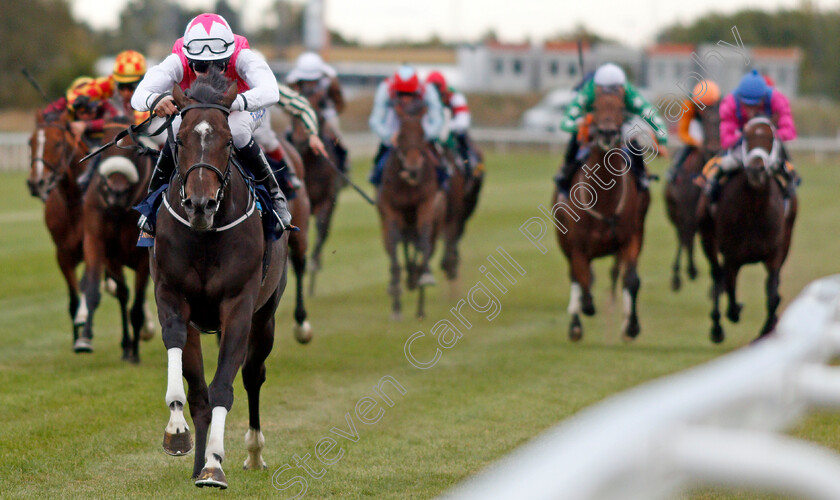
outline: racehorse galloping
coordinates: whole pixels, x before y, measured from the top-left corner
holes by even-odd
[[[640,332],[636,306],[640,282],[636,268],[643,241],[644,220],[650,200],[649,192],[639,190],[630,170],[630,157],[626,151],[620,150],[624,117],[624,103],[623,88],[611,93],[600,92],[596,95],[589,144],[589,153],[584,163],[585,167],[577,171],[572,179],[571,196],[588,210],[578,210],[555,190],[553,200],[557,204],[553,210],[558,221],[567,231],[557,228],[558,242],[570,265],[571,289],[568,311],[571,315],[569,337],[573,342],[582,339],[583,330],[579,314],[594,315],[595,311],[591,290],[593,279],[591,264],[593,259],[609,255],[616,255],[613,283],[617,280],[619,272],[623,270],[624,322],[621,330],[626,341],[635,338]],[[585,170],[595,171],[599,182],[585,178]],[[579,182],[590,186],[577,188]]]
[[[79,161],[88,151],[88,147],[71,133],[66,113],[59,116],[46,116],[39,112],[36,116],[36,128],[29,141],[31,152],[30,174],[27,183],[31,195],[39,198],[45,202],[45,222],[55,245],[58,263],[67,286],[69,298],[69,312],[73,325],[73,336],[75,342],[80,327],[84,325],[87,317],[87,307],[80,307],[79,285],[75,270],[83,258],[82,198],[83,194],[76,178],[83,173],[84,167],[79,165]]]
[[[171,412],[162,443],[166,452],[173,455],[184,455],[193,447],[190,432],[183,414],[183,407],[187,400],[196,429],[196,453],[193,472],[197,486],[227,487],[223,470],[225,418],[233,403],[233,381],[241,365],[243,382],[248,394],[250,428],[245,437],[249,456],[245,463],[245,469],[266,467],[261,455],[265,440],[260,430],[259,401],[260,388],[265,379],[264,361],[272,348],[274,336],[274,314],[286,284],[287,234],[268,244],[264,238],[260,216],[254,209],[255,202],[248,185],[232,161],[233,142],[227,119],[229,106],[237,95],[237,87],[211,68],[210,73],[197,79],[186,97],[178,85],[173,86],[173,98],[181,113],[182,120],[175,144],[177,167],[159,215],[152,259],[152,273],[163,339],[169,358],[168,384],[166,402]],[[204,377],[199,331],[219,331],[219,350],[217,370],[208,390]],[[184,391],[182,373],[189,386],[188,396]]]
[[[382,183],[377,194],[377,206],[380,214],[385,248],[389,255],[391,278],[388,291],[392,298],[392,318],[401,319],[401,295],[400,274],[401,270],[398,253],[398,245],[402,242],[407,276],[407,289],[412,290],[419,287],[417,318],[424,318],[424,287],[436,284],[429,267],[438,227],[445,214],[445,201],[443,194],[439,192],[433,153],[425,140],[422,121],[426,108],[422,100],[403,96],[394,108],[400,123],[397,139],[385,163]]]
[[[696,148],[687,156],[677,174],[668,180],[665,189],[665,197],[668,217],[676,229],[678,246],[673,268],[672,282],[671,286],[674,291],[679,290],[681,286],[680,271],[681,256],[684,248],[687,253],[687,275],[693,281],[697,275],[694,257],[694,242],[697,229],[697,206],[702,190],[694,181],[701,173],[704,165],[719,152],[721,146],[719,104],[715,103],[698,112],[703,132],[703,141],[702,148]]]
[[[119,301],[121,313],[123,360],[139,362],[138,339],[150,340],[154,323],[145,304],[145,294],[149,276],[149,258],[147,250],[135,246],[140,232],[137,228],[139,214],[131,208],[144,197],[152,169],[150,158],[137,152],[138,144],[130,137],[125,137],[114,147],[103,153],[95,175],[86,193],[84,201],[84,240],[85,276],[82,283],[85,304],[89,312],[83,331],[75,343],[74,348],[77,352],[88,352],[92,350],[93,318],[100,301],[99,283],[104,269],[116,280],[116,296]],[[134,301],[129,314],[127,310],[129,293],[123,272],[123,265],[135,269]],[[130,122],[106,123],[103,140],[107,142],[126,129]],[[129,317],[133,333],[133,340],[129,335]]]
[[[322,141],[328,154],[326,158],[312,150],[309,145],[309,134],[300,118],[292,118],[292,143],[302,158],[306,172],[304,180],[311,206],[311,212],[316,218],[316,238],[309,265],[310,277],[310,295],[314,295],[316,274],[321,268],[321,253],[329,232],[331,221],[335,208],[342,181],[338,173],[329,163],[336,165],[340,164],[336,150],[336,138],[328,136],[325,120],[321,111],[320,101],[326,97],[323,91],[319,90],[318,82],[310,81],[300,81],[301,92],[309,101],[318,118],[318,124]]]
[[[457,277],[460,258],[458,250],[458,244],[464,233],[466,223],[473,213],[477,205],[480,192],[483,182],[483,175],[479,175],[459,162],[456,155],[450,150],[446,156],[455,167],[449,181],[449,187],[446,197],[446,215],[442,230],[442,236],[444,243],[444,248],[441,266],[450,281]],[[474,145],[477,158],[479,164],[483,164],[483,153]]]
[[[704,196],[699,206],[701,239],[704,252],[710,263],[713,282],[713,300],[711,340],[716,343],[723,341],[724,332],[720,324],[719,299],[724,287],[728,297],[727,317],[733,322],[739,322],[742,306],[736,299],[736,284],[738,272],[743,265],[762,262],[767,270],[766,291],[767,316],[759,336],[764,336],[774,329],[777,319],[776,311],[781,300],[778,291],[781,268],[788,254],[797,210],[797,200],[795,196],[785,203],[782,189],[774,178],[776,169],[781,168],[780,147],[772,122],[764,117],[750,119],[744,127],[742,148],[745,167],[735,173],[722,187],[720,198],[713,210],[708,210],[708,198]]]

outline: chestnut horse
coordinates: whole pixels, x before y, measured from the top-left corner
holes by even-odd
[[[151,158],[138,152],[137,145],[130,136],[122,139],[117,146],[104,152],[85,196],[83,210],[85,275],[82,284],[84,300],[89,312],[83,331],[75,343],[74,348],[78,353],[92,351],[93,318],[100,301],[99,283],[104,269],[116,280],[116,296],[119,301],[122,321],[122,360],[139,363],[138,342],[140,338],[147,340],[151,338],[154,325],[145,302],[146,289],[149,277],[149,258],[147,250],[135,246],[140,232],[137,227],[139,214],[131,208],[144,198],[152,170]],[[123,265],[135,270],[134,301],[130,311],[130,320],[133,331],[133,339],[129,337],[128,289],[123,271]],[[128,121],[105,124],[103,142],[108,142],[130,125]]]
[[[555,204],[552,210],[559,224],[556,228],[559,244],[570,265],[571,289],[568,311],[571,315],[569,339],[576,342],[582,338],[583,329],[579,314],[594,315],[595,311],[591,290],[593,279],[591,263],[595,258],[616,255],[616,262],[613,272],[613,283],[617,280],[619,271],[623,273],[624,320],[622,330],[625,341],[635,338],[640,332],[636,305],[640,282],[636,268],[643,241],[644,221],[650,200],[649,192],[639,190],[630,170],[630,157],[626,150],[621,149],[622,129],[625,111],[623,89],[608,93],[599,91],[596,96],[589,140],[585,147],[589,150],[584,166],[576,172],[572,179],[571,200],[566,199],[555,190],[553,198]]]
[[[694,181],[700,175],[705,164],[720,151],[720,126],[719,105],[715,104],[697,112],[703,131],[703,142],[701,148],[694,148],[685,159],[677,174],[669,178],[665,188],[665,197],[668,217],[676,229],[678,246],[673,268],[671,287],[675,292],[681,288],[680,268],[682,251],[685,250],[687,254],[687,266],[686,271],[689,279],[694,280],[698,274],[694,258],[694,242],[697,231],[697,207],[702,190]]]
[[[319,89],[318,82],[302,81],[300,85],[301,94],[309,100],[310,105],[317,115],[320,134],[329,158],[319,155],[309,147],[308,132],[299,118],[293,118],[291,138],[293,145],[303,159],[306,172],[304,182],[309,195],[312,215],[316,216],[316,238],[312,253],[309,267],[310,277],[310,295],[314,295],[316,275],[321,268],[321,253],[328,235],[339,192],[344,183],[332,164],[337,166],[339,161],[336,151],[336,138],[326,130],[326,122],[320,110],[320,102],[326,98],[323,91]]]
[[[460,156],[448,150],[446,156],[451,165],[456,165],[449,180],[449,186],[446,195],[446,215],[441,231],[444,246],[441,264],[441,268],[446,274],[449,281],[457,278],[460,259],[458,245],[464,233],[467,221],[473,213],[477,205],[484,178],[482,172],[476,172],[461,164]],[[475,146],[478,162],[483,165],[483,153]]]
[[[82,191],[76,179],[84,172],[84,166],[79,165],[79,160],[87,154],[88,148],[83,141],[77,140],[69,128],[69,120],[67,114],[47,116],[40,112],[36,113],[36,128],[29,141],[31,152],[30,174],[27,183],[31,195],[39,198],[45,202],[45,222],[56,248],[58,264],[67,286],[69,298],[69,312],[73,325],[73,339],[77,340],[80,327],[85,324],[88,312],[86,307],[79,300],[79,286],[76,269],[83,259]]]
[[[182,410],[187,400],[196,430],[196,449],[193,473],[197,486],[228,487],[223,469],[225,419],[233,403],[233,381],[241,366],[244,385],[248,395],[249,429],[245,437],[248,457],[244,465],[246,469],[267,467],[262,458],[264,438],[260,430],[259,402],[260,388],[265,379],[265,361],[273,346],[276,309],[286,285],[286,265],[289,244],[287,233],[274,242],[266,242],[252,191],[232,159],[233,142],[227,119],[230,105],[237,96],[237,88],[211,67],[211,72],[198,78],[186,95],[176,84],[171,93],[183,119],[173,147],[177,166],[158,218],[151,268],[163,340],[168,353],[169,366],[166,399],[171,414],[163,440],[164,451],[172,455],[187,454],[194,445]],[[217,370],[208,390],[205,380],[199,331],[218,331],[219,347]],[[189,392],[185,394],[182,376],[187,380]]]
[[[445,214],[445,200],[443,192],[439,190],[435,164],[435,155],[425,137],[422,122],[426,107],[422,100],[406,96],[400,98],[394,108],[400,124],[396,142],[391,149],[385,163],[381,184],[377,192],[377,204],[382,226],[384,245],[390,259],[390,271],[391,277],[388,291],[392,298],[392,319],[401,319],[401,290],[400,277],[401,269],[397,247],[402,243],[407,276],[407,289],[412,290],[419,287],[417,318],[424,318],[424,287],[436,284],[429,267],[438,228]]]
[[[781,300],[778,292],[781,268],[789,251],[798,203],[795,197],[785,202],[782,189],[775,179],[774,169],[782,168],[780,154],[781,146],[775,136],[775,128],[769,118],[759,117],[750,120],[744,127],[741,149],[744,168],[732,175],[721,188],[719,200],[713,210],[708,208],[708,198],[704,196],[699,206],[701,242],[705,254],[710,263],[713,282],[713,300],[711,340],[716,343],[724,341],[724,332],[720,323],[719,298],[725,289],[728,299],[727,317],[734,323],[739,321],[742,307],[736,300],[736,284],[738,272],[744,264],[763,263],[768,273],[766,283],[766,319],[758,337],[764,336],[773,330],[777,321],[777,309]]]

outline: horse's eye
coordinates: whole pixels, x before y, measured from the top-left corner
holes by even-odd
[[[183,142],[180,137],[176,137],[175,142],[176,145],[179,146],[183,146]]]

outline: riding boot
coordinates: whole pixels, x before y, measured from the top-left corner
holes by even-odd
[[[154,169],[150,181],[147,194],[153,193],[169,182],[175,167],[175,164],[168,140],[164,145],[160,152]],[[138,221],[138,228],[149,235],[154,236],[155,232],[155,228],[151,221],[149,221],[145,215],[141,215]]]
[[[282,148],[279,147],[273,151],[265,152],[266,157],[271,161],[275,162],[275,165],[272,165],[272,170],[276,172],[283,182],[293,190],[299,190],[302,186],[302,182],[293,170],[288,165],[283,154]]]
[[[707,180],[705,187],[705,193],[711,203],[714,204],[718,201],[721,189],[720,181],[723,176],[723,170],[720,168],[715,168],[712,174]]]
[[[686,145],[680,149],[675,156],[673,162],[666,175],[668,182],[673,182],[679,174],[683,164],[695,146]]]
[[[571,185],[571,181],[574,174],[580,165],[577,160],[577,156],[579,149],[579,143],[577,139],[577,134],[573,134],[568,144],[563,164],[559,173],[555,175],[554,180],[560,193],[568,198]]]
[[[385,161],[387,157],[390,147],[382,143],[381,143],[377,152],[374,158],[372,171],[369,177],[369,182],[375,186],[381,184]]]
[[[453,133],[459,158],[461,161],[464,168],[464,172],[466,176],[470,176],[474,167],[470,153],[470,146],[465,132],[461,132],[459,133]]]
[[[349,174],[350,172],[350,165],[348,161],[348,150],[340,140],[336,139],[334,142],[334,147],[338,162],[337,161],[337,166],[342,173]]]
[[[262,151],[252,138],[248,144],[241,148],[236,148],[236,154],[243,164],[255,177],[256,182],[265,188],[269,194],[273,203],[273,211],[276,218],[280,223],[280,227],[276,229],[279,233],[288,228],[291,222],[291,215],[288,210],[286,199],[273,173],[271,168]]]

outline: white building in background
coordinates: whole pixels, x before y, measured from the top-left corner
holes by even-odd
[[[754,68],[773,79],[779,90],[792,97],[798,94],[798,74],[801,57],[801,50],[754,47],[747,49],[746,58],[741,54],[710,44],[694,45],[662,44],[639,50],[619,45],[601,44],[591,47],[583,46],[584,71],[589,72],[605,62],[615,62],[626,70],[631,81],[651,96],[682,95],[691,91],[698,75],[716,80],[724,92],[732,91],[746,71]],[[491,43],[461,46],[457,51],[457,65],[462,77],[462,86],[467,91],[509,93],[541,92],[557,88],[570,88],[579,82],[581,77],[576,43],[554,42],[538,45]]]

